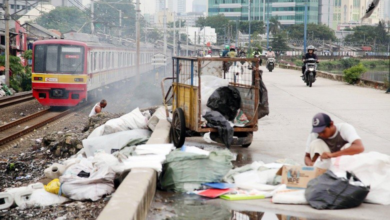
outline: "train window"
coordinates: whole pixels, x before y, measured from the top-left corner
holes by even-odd
[[[84,52],[82,47],[70,46],[62,46],[61,48],[60,63],[60,72],[81,73],[83,72],[84,63],[83,60],[83,56]],[[48,45],[48,50],[49,50],[50,45],[49,47]],[[48,51],[48,56],[49,56],[49,52]]]
[[[93,71],[96,71],[97,67],[97,59],[98,53],[96,52],[94,52],[94,60],[93,58],[94,62]]]
[[[105,66],[109,69],[111,66],[110,67],[111,63],[110,61],[111,57],[111,52],[108,52],[107,54],[106,61],[106,65],[108,66]]]
[[[45,72],[45,68],[44,64],[45,64],[44,60],[45,52],[45,46],[43,45],[36,45],[34,49],[34,72],[38,73],[41,72]]]
[[[46,72],[57,72],[58,60],[58,46],[56,45],[48,45],[47,47],[46,64]]]

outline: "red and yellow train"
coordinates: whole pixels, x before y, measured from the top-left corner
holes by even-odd
[[[49,106],[74,106],[83,100],[87,99],[88,93],[97,89],[105,85],[121,81],[136,75],[136,54],[135,50],[115,46],[110,44],[95,42],[85,42],[61,39],[51,39],[38,41],[34,43],[33,48],[32,83],[33,95],[42,105]],[[152,62],[153,50],[143,50],[140,55],[140,74],[147,72],[153,69]]]

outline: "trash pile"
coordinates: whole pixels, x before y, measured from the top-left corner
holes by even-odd
[[[14,93],[15,95],[15,91],[11,88],[8,87],[5,83],[5,78],[3,74],[1,77],[0,75],[0,97],[9,96],[13,95]]]
[[[22,155],[18,158],[6,161],[0,160],[0,166],[1,170],[7,178],[0,193],[0,209],[8,209],[16,206],[19,211],[28,208],[45,207],[67,203],[74,201],[100,201],[115,191],[123,178],[123,174],[127,172],[132,168],[143,167],[155,169],[158,173],[162,171],[162,163],[170,152],[175,149],[172,144],[145,145],[160,118],[165,118],[165,108],[158,108],[152,116],[150,111],[141,112],[138,108],[118,118],[114,118],[109,114],[99,114],[91,118],[85,130],[88,135],[86,139],[82,139],[86,134],[78,134],[59,132],[50,134],[39,140],[35,140],[37,145],[34,151]],[[67,158],[65,159],[57,159],[53,158]],[[100,207],[104,207],[102,202]]]
[[[285,159],[266,164],[260,161],[233,169],[231,162],[235,160],[229,150],[206,150],[190,146],[183,146],[183,148],[174,151],[167,156],[163,171],[160,176],[158,185],[159,189],[178,192],[185,192],[209,198],[219,198],[227,200],[245,200],[270,198],[271,202],[277,204],[295,204],[308,205],[316,209],[342,209],[358,207],[363,202],[386,205],[390,205],[390,156],[376,152],[365,153],[352,156],[344,156],[332,159],[313,167],[304,167],[293,161]]]
[[[247,117],[242,108],[243,104],[243,94],[234,86],[229,85],[229,81],[222,78],[210,75],[201,75],[201,103],[202,127],[207,127],[216,128],[218,131],[218,135],[211,136],[212,141],[222,142],[225,146],[229,148],[233,141],[234,127],[245,127],[250,122]],[[268,114],[268,104],[265,86],[264,89],[260,90],[261,95],[259,102],[259,111],[266,108],[267,112],[262,111],[261,118]],[[261,104],[264,107],[260,107]]]

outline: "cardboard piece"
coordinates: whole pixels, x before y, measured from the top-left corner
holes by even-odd
[[[326,171],[327,170],[314,167],[300,166],[291,166],[285,165],[281,168],[280,168],[276,174],[282,176],[281,183],[286,185],[288,189],[306,189],[307,185],[310,180],[315,178],[321,175],[326,172]]]

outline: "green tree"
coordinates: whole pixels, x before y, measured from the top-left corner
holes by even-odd
[[[120,0],[122,1],[114,0],[101,0],[99,1],[95,1],[94,7],[95,27],[95,32],[101,32],[113,35],[119,35],[119,31],[121,31],[121,35],[127,37],[131,38],[135,38],[135,34],[136,13],[135,9],[134,0]],[[141,17],[140,23],[141,27],[146,26],[146,21]],[[120,14],[122,15],[121,19],[119,18]],[[122,25],[120,27],[120,20]],[[121,11],[121,13],[118,12]]]
[[[19,91],[24,91],[29,88],[24,88],[22,87],[22,83],[23,81],[26,77],[24,73],[24,67],[22,66],[20,58],[16,56],[11,56],[9,57],[10,61],[10,75],[11,73],[10,82],[10,87],[14,89],[16,91],[21,92]],[[5,57],[6,56],[2,55],[0,57],[0,65],[5,65]],[[31,80],[31,74],[30,76],[30,82]],[[31,82],[30,84],[30,90],[31,88]]]
[[[346,42],[350,42],[358,44],[373,44],[374,42],[377,44],[387,44],[389,40],[388,34],[386,30],[386,25],[384,21],[380,21],[377,26],[369,26],[367,25],[354,27],[353,29],[354,33],[352,34],[347,35],[345,39]]]
[[[315,24],[311,23],[307,25],[307,27],[308,39],[315,38],[313,39],[328,40],[334,41],[338,38],[336,38],[334,30],[333,30],[327,26],[322,24]],[[303,39],[304,37],[304,24],[294,24],[296,25],[291,25],[286,28],[286,31],[288,31],[290,40],[291,39]]]
[[[224,36],[225,34],[225,28],[228,27],[229,23],[229,19],[225,17],[225,16],[221,14],[222,15],[211,16],[205,17],[207,18],[200,17],[196,22],[196,26],[199,27],[204,28],[202,27],[208,26],[214,28],[215,28],[217,36]],[[219,37],[218,38],[218,42],[216,43],[221,43],[223,42],[223,38]]]
[[[43,13],[41,16],[36,19],[36,23],[48,29],[54,29],[58,30],[63,33],[72,30],[77,30],[81,29],[81,32],[90,33],[90,25],[85,25],[90,22],[89,16],[86,13],[75,7],[57,7],[57,8],[47,13]]]
[[[274,36],[278,34],[280,29],[281,24],[278,19],[277,17],[271,17],[269,21],[269,32],[273,34],[271,35],[275,35]]]
[[[276,34],[272,40],[271,45],[274,51],[279,51],[284,52],[282,51],[287,51],[289,48],[286,42],[286,34],[283,32]]]
[[[156,40],[161,40],[163,37],[162,33],[159,33],[161,32],[157,29],[155,28],[151,30],[148,30],[146,33],[148,41],[149,42],[153,42],[151,43],[158,41]]]
[[[180,21],[181,21],[181,27],[185,27],[186,25],[186,21],[184,20],[177,20],[175,23],[176,23],[176,28],[179,28],[180,26]],[[167,25],[168,28],[173,28],[173,22],[168,22]]]
[[[251,33],[253,33],[257,32],[260,34],[264,34],[265,32],[264,24],[263,21],[251,21]],[[247,34],[249,31],[249,22],[247,21],[240,21],[239,24],[239,31],[242,33]],[[235,34],[236,27],[236,23],[237,22],[233,21],[231,23],[233,27],[233,33]]]

